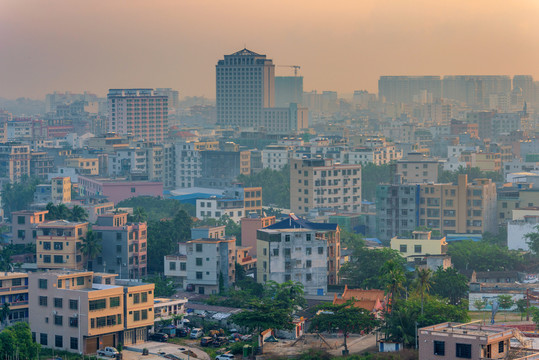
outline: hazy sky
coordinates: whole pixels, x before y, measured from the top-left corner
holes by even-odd
[[[43,98],[46,93],[56,90],[77,92],[87,90],[103,95],[111,88],[136,87],[171,87],[179,90],[182,95],[202,95],[215,98],[215,63],[223,56],[247,46],[251,50],[266,54],[277,64],[300,65],[306,90],[334,90],[347,93],[357,89],[377,90],[377,80],[380,75],[507,74],[531,74],[539,81],[539,0],[236,0],[0,0],[0,97],[14,98],[21,97]],[[277,75],[293,75],[291,68],[277,68]]]

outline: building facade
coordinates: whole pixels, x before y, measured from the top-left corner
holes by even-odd
[[[37,263],[38,269],[71,269],[82,270],[86,265],[85,260],[81,250],[83,240],[87,234],[88,228],[88,222],[71,222],[64,220],[57,220],[42,223],[37,225],[36,247]]]

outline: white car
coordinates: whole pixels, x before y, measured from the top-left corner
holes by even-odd
[[[112,347],[104,347],[106,348],[97,351],[97,355],[102,356],[115,357],[119,352],[116,348]]]
[[[234,359],[234,355],[232,354],[220,354],[222,355],[218,355],[215,360],[232,360]]]
[[[203,336],[203,332],[201,328],[194,328],[191,330],[190,337],[191,339],[195,339],[199,338]]]

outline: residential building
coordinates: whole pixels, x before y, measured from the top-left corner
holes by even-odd
[[[65,160],[65,166],[76,169],[77,173],[81,175],[89,175],[94,176],[99,175],[99,162],[98,158],[94,158],[72,157],[74,158],[69,158]]]
[[[50,184],[38,184],[34,193],[34,204],[47,204],[52,201],[52,185]]]
[[[273,108],[275,104],[275,67],[271,59],[266,59],[266,55],[261,55],[247,49],[243,49],[230,55],[225,55],[223,60],[219,60],[216,66],[216,90],[217,124],[224,127],[231,126],[238,126],[242,128],[259,128],[263,122],[265,108]]]
[[[48,212],[48,210],[23,210],[19,211],[11,212],[12,220],[12,233],[13,235],[12,240],[13,244],[34,244],[37,237],[37,225],[41,224],[45,222],[45,216]]]
[[[293,213],[306,214],[312,209],[321,208],[332,208],[336,210],[356,212],[361,209],[361,165],[345,165],[339,164],[330,159],[315,158],[317,159],[291,159],[290,180],[290,208]]]
[[[184,254],[177,253],[179,254],[165,255],[164,260],[164,274],[168,279],[172,279],[176,283],[182,287],[185,287],[184,283],[187,278],[187,256]]]
[[[39,178],[41,180],[46,180],[49,174],[53,171],[54,167],[54,162],[53,157],[49,156],[48,152],[30,152],[30,172],[31,176]]]
[[[120,278],[139,279],[147,275],[147,225],[145,222],[141,223],[128,223],[127,218],[128,214],[125,212],[98,215],[96,224],[91,228],[102,244],[102,251],[100,256],[89,262],[88,267],[89,270],[119,274]]]
[[[131,134],[137,139],[141,139],[145,141],[161,143],[165,140],[168,132],[168,95],[159,95],[151,89],[110,89],[108,95],[108,112],[109,116],[108,127],[108,131],[123,135]]]
[[[236,263],[243,268],[246,274],[254,274],[256,267],[257,259],[249,254],[252,248],[249,247],[241,246],[236,248]]]
[[[100,274],[91,272],[56,270],[29,274],[29,282],[31,330],[39,344],[43,347],[83,354],[95,354],[97,350],[107,346],[130,345],[146,341],[148,329],[154,323],[154,284],[148,284],[115,280],[116,274]]]
[[[176,322],[177,318],[183,315],[185,315],[186,311],[187,298],[178,299],[162,298],[154,298],[154,322],[157,323],[161,321],[174,320],[172,321]],[[176,323],[172,324],[176,326],[180,324]]]
[[[5,319],[5,324],[10,324],[21,321],[27,322],[29,319],[29,309],[28,274],[17,272],[2,272],[0,275],[0,304],[9,304],[9,313],[7,319]]]
[[[327,290],[327,285],[333,285],[339,282],[338,272],[340,268],[340,230],[337,224],[317,223],[309,222],[292,214],[289,218],[257,231],[257,282],[262,283],[272,280],[281,283],[289,280],[302,282],[305,287],[305,292],[312,295],[325,295]]]
[[[72,188],[71,181],[70,177],[56,177],[51,180],[51,195],[53,204],[66,203],[71,203],[71,192]]]
[[[500,153],[487,153],[479,152],[475,154],[475,166],[480,168],[479,169],[484,172],[501,172],[502,166],[502,161]]]
[[[112,179],[100,177],[79,176],[79,193],[83,196],[90,196],[103,195],[116,204],[121,201],[132,197],[143,196],[149,196],[158,197],[163,195],[163,182],[135,181],[130,181],[125,178],[118,178]]]
[[[235,238],[222,237],[215,238],[203,238],[187,241],[187,274],[186,285],[193,285],[194,291],[200,294],[216,294],[232,285],[235,281],[235,261],[236,251]]]
[[[86,265],[81,249],[82,243],[88,230],[88,222],[71,222],[64,220],[56,220],[42,223],[37,225],[36,243],[37,265],[38,269],[83,269]]]
[[[530,360],[539,358],[538,354],[527,356],[526,352],[519,348],[517,352],[512,354],[512,339],[518,340],[521,348],[528,348],[530,344],[524,337],[520,331],[516,329],[508,327],[478,324],[464,324],[447,322],[418,329],[419,359],[454,359],[465,358],[474,360],[497,359],[512,358],[518,360]]]
[[[281,170],[285,166],[289,164],[289,159],[291,148],[290,146],[282,145],[270,145],[261,151],[262,159],[262,164],[263,168],[269,168],[273,170]]]
[[[275,216],[261,216],[255,213],[251,213],[246,217],[242,218],[240,223],[241,227],[241,244],[249,249],[248,252],[249,256],[256,257],[257,253],[257,230],[264,228],[273,224],[276,222]]]
[[[30,158],[31,160],[30,151],[30,146],[21,143],[13,142],[8,142],[0,144],[0,178],[6,179],[11,183],[20,181],[24,177],[30,177]]]
[[[294,76],[275,76],[275,107],[286,107],[293,103],[297,104],[301,104],[303,100],[303,76]]]
[[[432,238],[432,231],[412,231],[412,238],[406,237],[393,237],[391,240],[391,249],[398,251],[407,261],[412,262],[416,259],[422,260],[425,255],[441,255],[446,253],[447,249],[447,243],[445,237],[437,239]]]
[[[389,103],[407,103],[418,102],[417,97],[421,95],[427,96],[432,100],[442,98],[442,81],[440,76],[381,76],[378,82],[379,93],[378,97]]]
[[[223,216],[227,216],[235,222],[239,222],[241,218],[247,215],[243,199],[233,198],[219,198],[214,197],[207,199],[196,199],[196,216],[200,219],[206,219],[208,218],[219,219]]]
[[[376,226],[378,238],[388,240],[397,235],[411,232],[417,228],[419,223],[419,214],[420,188],[419,184],[398,184],[386,184],[378,185],[376,189]]]
[[[226,188],[231,186],[235,183],[238,176],[242,174],[245,175],[250,175],[250,151],[240,151],[236,144],[230,143],[230,148],[226,150],[206,151],[200,152],[200,161],[201,165],[200,170],[200,176],[195,179],[195,185],[198,187],[221,188]]]
[[[406,183],[433,183],[438,181],[438,172],[439,162],[436,160],[427,158],[426,156],[418,152],[410,153],[404,158],[397,161],[397,173],[402,175],[403,181]]]

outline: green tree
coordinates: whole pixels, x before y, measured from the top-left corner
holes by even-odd
[[[404,289],[404,285],[406,278],[404,273],[404,269],[401,263],[394,259],[387,261],[381,269],[382,276],[382,280],[384,281],[386,289],[390,295],[391,303],[393,304],[397,302],[399,297],[400,292]]]
[[[272,299],[275,307],[286,309],[297,310],[304,307],[306,303],[304,296],[304,288],[303,284],[299,282],[287,281],[281,284],[270,280],[265,284],[265,295],[267,299]]]
[[[0,271],[13,271],[13,264],[11,260],[11,257],[16,254],[15,253],[14,249],[15,249],[14,245],[10,244],[4,246],[0,252]]]
[[[521,322],[525,313],[526,314],[528,310],[528,304],[526,299],[518,299],[515,303],[517,307],[517,311],[519,312],[521,317]]]
[[[431,283],[432,271],[429,269],[416,269],[416,281],[417,289],[421,299],[421,315],[423,315],[423,311],[424,299],[425,293],[429,291],[431,287]]]
[[[73,222],[84,222],[88,220],[88,214],[85,209],[78,205],[74,205],[70,212],[69,220]]]
[[[448,248],[448,253],[451,257],[454,267],[460,271],[468,270],[485,271],[498,271],[518,269],[523,263],[523,257],[519,252],[491,244],[481,241],[464,240],[449,243]]]
[[[354,249],[358,249],[361,247],[365,246],[365,241],[364,237],[360,234],[353,233],[345,230],[341,229],[340,235],[341,245],[343,248]]]
[[[96,235],[92,230],[88,230],[85,237],[81,237],[82,242],[80,250],[85,257],[87,261],[87,270],[89,267],[90,261],[96,258],[102,251],[102,243],[101,239],[98,239]]]
[[[498,295],[497,299],[499,304],[500,309],[507,311],[508,310],[515,304],[515,302],[512,297],[511,295]],[[507,314],[505,311],[505,320],[507,320]]]
[[[539,255],[539,225],[538,225],[533,228],[537,231],[529,233],[528,233],[524,235],[525,238],[530,250],[536,255]]]
[[[373,313],[361,308],[353,306],[353,301],[349,301],[343,304],[337,305],[330,303],[321,304],[318,309],[322,311],[312,318],[311,325],[311,329],[320,332],[333,332],[342,331],[344,342],[344,349],[346,354],[348,354],[347,338],[349,334],[354,333],[358,334],[363,333],[367,334],[374,330],[379,324]]]
[[[17,353],[19,359],[35,359],[37,356],[38,350],[40,346],[33,341],[31,331],[29,326],[27,323],[19,322],[3,330],[0,334],[0,352],[4,358],[4,356]]]
[[[0,311],[0,322],[4,324],[5,323],[7,323],[11,311],[10,308],[10,304],[7,302],[6,301],[3,305],[1,310]]]
[[[461,303],[465,297],[466,299],[469,288],[468,283],[468,279],[454,268],[450,268],[444,269],[439,267],[432,276],[431,292],[440,297],[448,299],[450,304],[457,305]]]
[[[154,283],[155,287],[154,291],[155,297],[169,297],[175,294],[176,288],[172,280],[168,279],[164,276],[158,274],[147,278],[146,277],[145,281],[150,283]]]
[[[52,202],[49,202],[46,207],[46,209],[49,212],[44,216],[48,220],[67,220],[74,221],[72,212],[66,205],[62,203],[55,206]],[[77,210],[76,219],[80,216],[87,218],[87,215],[83,208],[77,206]]]
[[[486,299],[476,299],[473,303],[474,307],[479,311],[483,311],[481,310],[484,309],[488,303]]]
[[[144,209],[145,208],[140,207],[136,207],[133,211],[132,221],[136,223],[145,222],[147,221],[148,217],[148,215]]]
[[[381,276],[381,269],[385,263],[391,260],[398,263],[400,268],[404,269],[406,261],[398,251],[389,248],[369,249],[363,246],[354,250],[349,262],[343,264],[339,272],[342,282],[350,287],[366,289],[381,289],[385,287],[385,281]]]
[[[466,174],[469,182],[476,179],[483,178],[491,179],[495,182],[499,182],[503,181],[503,175],[499,172],[482,172],[479,167],[472,167],[468,168],[461,166],[459,168],[453,171],[439,171],[438,180],[439,183],[457,183],[459,174]]]
[[[12,184],[13,183],[7,183],[2,186],[2,204],[6,217],[10,217],[12,212],[22,210],[26,210],[33,201],[36,188],[40,181],[36,178],[23,177],[20,182]]]
[[[127,199],[122,201],[117,204],[117,208],[132,208],[136,210],[138,208],[144,209],[147,216],[147,222],[165,220],[169,220],[181,210],[185,211],[191,216],[195,216],[196,213],[194,205],[181,203],[177,200],[171,199],[164,199],[160,197],[144,196],[140,196]],[[133,221],[130,216],[130,221]]]
[[[493,234],[489,232],[484,232],[482,236],[482,240],[481,241],[504,248],[507,247],[507,229],[506,227],[502,227],[498,230],[498,234]]]
[[[424,304],[424,312],[421,316],[421,299],[417,296],[413,296],[405,300],[400,300],[396,303],[394,308],[391,313],[386,314],[386,325],[388,333],[388,338],[397,341],[402,341],[407,346],[413,346],[415,342],[416,328],[416,322],[419,328],[449,321],[454,322],[465,322],[469,321],[466,303],[455,305],[448,304],[446,300],[431,296],[426,296]]]
[[[289,209],[290,207],[290,169],[288,165],[286,165],[279,171],[266,168],[256,174],[246,175],[242,174],[238,176],[237,181],[247,187],[262,187],[262,201],[263,205]]]

